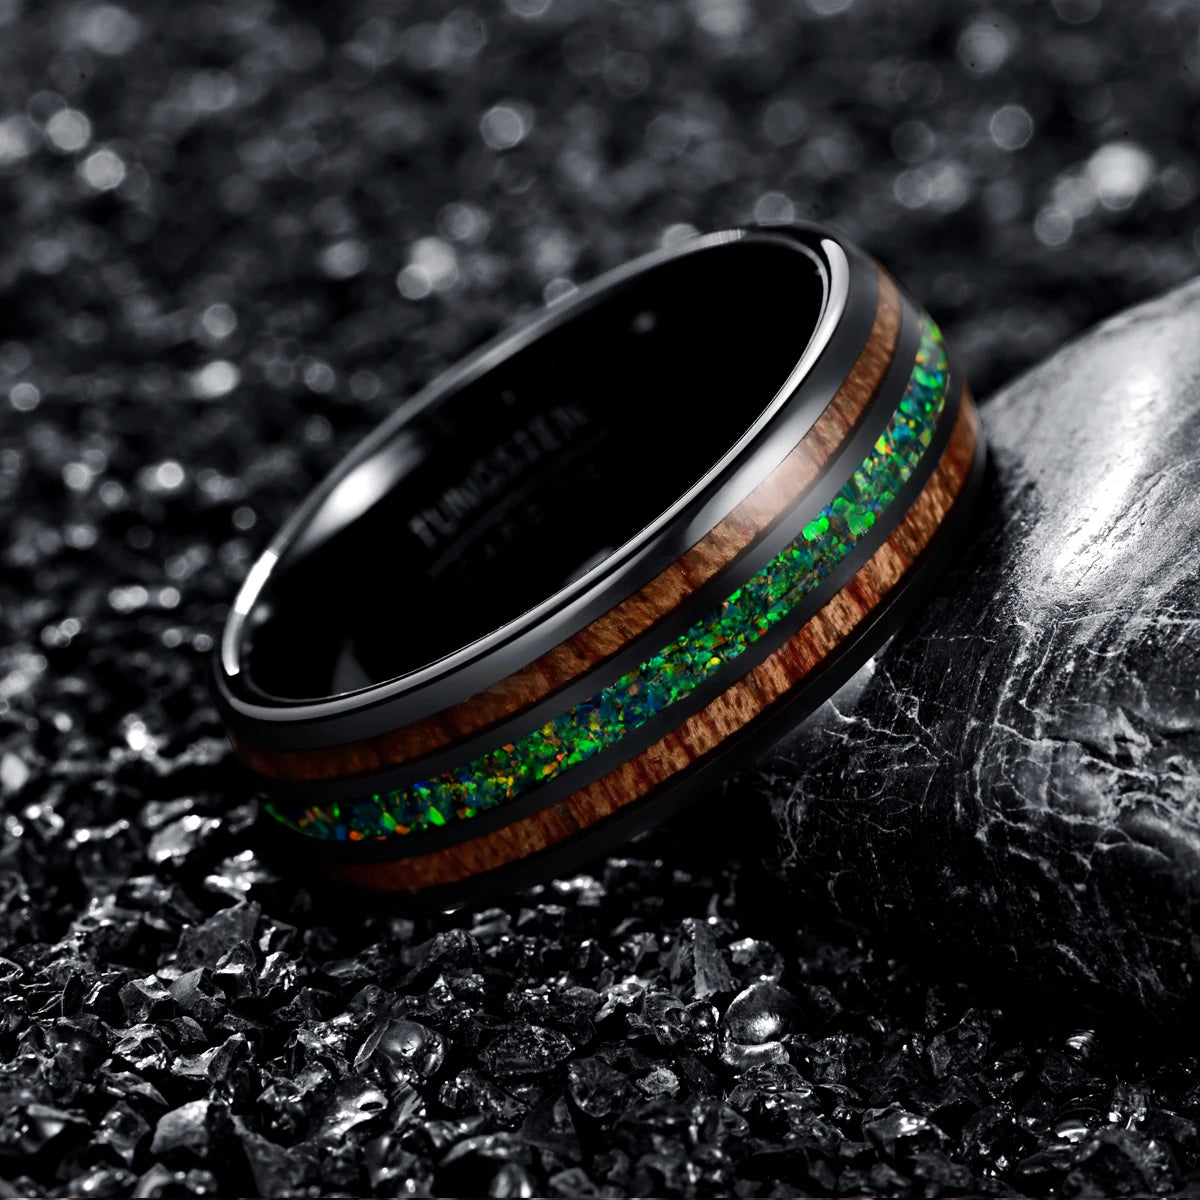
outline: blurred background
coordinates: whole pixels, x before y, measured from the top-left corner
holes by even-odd
[[[123,450],[178,464],[152,479],[168,494],[196,485],[206,505],[279,472],[290,501],[341,448],[423,378],[523,310],[666,240],[736,222],[811,218],[831,223],[885,261],[940,318],[981,395],[1098,318],[1191,276],[1200,244],[1200,5],[1187,0],[903,4],[888,0],[523,0],[455,7],[432,0],[355,0],[349,3],[0,3],[0,392],[18,419],[6,423],[18,441],[49,420],[40,460],[58,445],[67,497],[95,494]],[[0,486],[11,497],[19,473],[9,456]],[[238,510],[236,531],[247,532],[254,512]]]
[[[457,1137],[515,1128],[562,1084],[551,1072],[575,1046],[575,1016],[544,1017],[544,988],[579,987],[578,1021],[635,1004],[613,981],[640,971],[665,1006],[695,1001],[689,966],[727,954],[738,980],[765,965],[807,999],[815,1033],[807,1072],[835,1088],[803,1159],[767,1155],[793,1118],[755,1092],[735,1101],[762,1157],[753,1177],[858,1194],[952,1194],[1001,1187],[1158,1191],[1183,1184],[1196,1162],[1197,1125],[1163,1110],[1098,1053],[1090,1032],[1035,1044],[951,991],[937,992],[850,940],[788,942],[803,921],[775,919],[738,880],[737,852],[700,868],[667,837],[597,875],[497,915],[326,923],[306,893],[245,850],[247,821],[207,690],[207,658],[224,611],[249,563],[296,501],[402,396],[520,313],[663,241],[737,222],[814,218],[834,225],[888,264],[941,321],[981,397],[1097,319],[1195,275],[1200,244],[1200,4],[1186,0],[1024,0],[903,3],[886,0],[435,0],[81,2],[0,0],[0,655],[0,1099],[0,1181],[91,1195],[251,1189],[448,1187],[517,1195],[548,1187],[545,1161],[496,1174],[504,1146],[464,1151],[449,1174],[431,1165]],[[457,993],[471,1022],[450,1037],[446,1072],[476,1066],[483,1031],[513,1036],[479,1082],[414,1084],[416,1101],[378,1093],[427,1138],[365,1151],[380,1104],[348,1084],[374,1067],[347,1066],[384,995],[437,1009],[435,978],[447,962],[492,981]],[[725,1192],[745,1168],[744,1128],[721,1115],[704,1183],[663,1133],[649,1175],[611,1168],[612,1194]],[[601,1072],[616,1107],[720,1089],[678,1046],[721,1071],[701,1026],[654,1051],[674,1065],[627,1095]],[[1136,1111],[1146,1130],[1088,1150],[1087,1129]],[[619,1014],[604,1034],[622,1071],[635,1071]],[[221,979],[165,993],[187,969],[221,961]],[[1186,1100],[1196,1066],[1158,1080]],[[530,1013],[568,1032],[530,1043]],[[943,1039],[932,1083],[921,1046]],[[559,1145],[542,1125],[521,1144]],[[452,942],[411,949],[438,930]],[[573,1175],[558,1190],[588,1194]]]
[[[176,596],[215,552],[223,564],[222,597],[287,510],[395,400],[521,312],[663,241],[736,222],[813,218],[833,224],[889,265],[943,323],[980,396],[1094,320],[1192,276],[1200,247],[1200,6],[1194,0],[906,3],[888,0],[516,0],[452,8],[440,0],[354,0],[340,5],[259,0],[120,4],[0,1],[0,403],[6,403],[0,492],[21,563],[38,562],[50,536],[43,516],[30,527],[24,501],[55,505],[51,526],[69,551],[112,537],[130,584],[99,603],[124,614]],[[217,618],[184,606],[207,629]]]

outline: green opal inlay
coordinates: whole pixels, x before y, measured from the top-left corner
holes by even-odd
[[[300,809],[269,801],[265,809],[292,829],[320,839],[359,840],[403,835],[470,818],[520,796],[621,741],[628,732],[640,728],[710,678],[792,612],[854,547],[907,482],[931,441],[946,398],[947,360],[940,330],[925,317],[913,371],[904,394],[887,427],[850,478],[800,535],[715,609],[652,656],[597,693],[541,726],[457,769],[380,794]]]

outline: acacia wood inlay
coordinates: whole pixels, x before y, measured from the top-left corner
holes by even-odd
[[[415,891],[458,882],[523,859],[547,849],[617,812],[714,750],[776,703],[831,655],[905,581],[952,508],[971,475],[978,435],[978,417],[966,385],[950,440],[933,475],[897,528],[844,587],[769,657],[646,750],[554,805],[463,843],[390,863],[327,862],[324,866],[333,877],[370,889]]]
[[[875,396],[893,359],[901,325],[902,303],[894,281],[878,268],[879,298],[873,328],[864,349],[830,403],[785,459],[706,535],[655,578],[568,639],[518,671],[456,705],[394,731],[337,746],[288,750],[266,749],[231,733],[234,749],[245,764],[263,777],[285,780],[316,780],[346,777],[404,763],[456,743],[526,709],[611,658],[723,570],[796,499],[855,430]]]

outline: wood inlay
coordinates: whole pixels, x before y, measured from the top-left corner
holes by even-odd
[[[966,385],[952,435],[933,475],[896,529],[842,589],[783,645],[707,705],[640,754],[552,806],[477,838],[429,853],[389,863],[327,862],[325,867],[333,877],[368,889],[416,891],[462,881],[545,850],[614,814],[714,750],[796,687],[902,585],[958,499],[971,473],[978,436],[978,417]]]
[[[407,762],[458,742],[524,710],[613,657],[722,571],[808,487],[861,421],[881,385],[894,356],[901,325],[902,304],[896,285],[883,269],[878,269],[879,299],[873,327],[867,343],[841,387],[807,433],[781,463],[705,536],[659,575],[582,630],[515,673],[459,703],[431,716],[378,736],[331,747],[284,750],[261,748],[232,733],[231,740],[240,759],[259,775],[279,780],[317,780],[347,777]]]

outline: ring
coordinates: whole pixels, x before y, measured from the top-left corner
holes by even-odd
[[[767,226],[697,236],[649,255],[581,287],[487,345],[398,407],[307,499],[250,569],[215,651],[216,700],[272,830],[333,879],[371,889],[472,898],[539,880],[613,849],[674,812],[831,696],[892,634],[951,556],[979,487],[985,453],[974,404],[935,324],[873,260],[835,233],[815,226]]]

